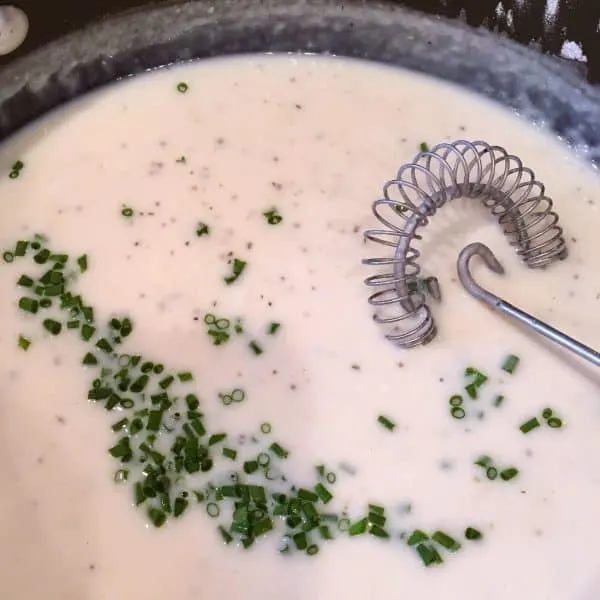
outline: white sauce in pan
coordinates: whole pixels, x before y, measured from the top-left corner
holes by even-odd
[[[94,307],[96,324],[127,314],[135,327],[120,351],[157,360],[174,372],[194,372],[194,382],[170,386],[172,398],[197,393],[208,433],[227,432],[227,439],[214,445],[213,470],[192,476],[195,488],[224,477],[276,441],[290,452],[286,461],[266,451],[284,481],[267,482],[262,468],[246,481],[287,491],[292,484],[314,489],[317,464],[337,475],[327,509],[355,523],[367,515],[369,502],[385,506],[387,539],[330,530],[335,539],[326,543],[313,531],[320,552],[278,554],[285,523],[247,550],[223,543],[216,526],[230,524],[223,504],[217,519],[190,495],[188,511],[157,529],[149,524],[145,506],[132,507],[135,464],[126,483],[116,484],[113,476],[122,466],[106,452],[123,435],[110,429],[121,415],[86,400],[96,369],[80,365],[89,347],[54,306],[32,317],[17,308],[27,289],[15,285],[21,274],[38,277],[46,270],[27,257],[0,266],[0,595],[3,600],[143,600],[233,598],[303,600],[407,598],[481,600],[589,600],[599,597],[600,403],[597,372],[508,324],[466,295],[455,279],[456,252],[472,240],[489,243],[508,270],[504,278],[475,268],[478,280],[509,300],[593,346],[600,347],[600,190],[598,179],[564,147],[505,111],[446,85],[405,72],[340,59],[255,57],[213,61],[170,69],[122,83],[68,107],[6,143],[0,151],[0,244],[5,250],[42,233],[54,251],[87,256],[88,268],[72,285]],[[464,201],[444,208],[425,231],[421,245],[423,270],[440,278],[444,301],[435,307],[440,333],[431,346],[403,352],[386,341],[371,317],[362,259],[382,251],[363,242],[362,231],[377,224],[370,211],[383,183],[418,152],[420,144],[459,139],[482,139],[505,147],[534,169],[554,200],[569,243],[569,259],[542,272],[528,271],[512,252],[498,227],[480,206]],[[444,532],[462,544],[455,554],[437,546],[444,563],[426,568],[407,540],[416,529]],[[245,331],[216,346],[203,321],[207,313],[241,322]],[[519,474],[508,481],[489,479],[475,461],[486,454],[500,471],[515,467]],[[474,367],[489,377],[473,401],[465,391],[465,368]],[[450,416],[449,397],[461,393],[467,415],[461,421]],[[219,395],[237,388],[246,392],[243,402],[224,405]],[[522,359],[512,376],[500,368],[509,353]],[[64,323],[60,335],[52,336],[41,323],[47,317]],[[236,258],[247,263],[238,280],[226,286]],[[563,426],[551,429],[540,415],[549,406]],[[543,425],[525,435],[518,427],[536,415]],[[467,526],[482,532],[480,541],[464,540]],[[221,455],[222,447],[237,448],[237,462]],[[271,225],[263,213],[274,210],[283,220]],[[396,425],[392,432],[377,421],[382,414]],[[18,159],[24,163],[16,178],[7,176]],[[210,227],[208,235],[196,235],[200,222]],[[32,343],[25,352],[18,344],[20,335]],[[273,336],[267,333],[271,323],[282,324]]]

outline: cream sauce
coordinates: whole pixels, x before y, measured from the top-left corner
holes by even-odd
[[[118,418],[85,400],[93,374],[80,366],[87,345],[66,331],[54,338],[43,331],[39,319],[19,313],[17,277],[33,268],[22,260],[0,267],[0,489],[0,583],[3,600],[131,600],[276,597],[288,599],[447,597],[469,600],[583,600],[597,597],[600,558],[594,550],[600,527],[596,518],[600,494],[600,413],[597,372],[504,322],[465,294],[454,277],[456,252],[471,240],[490,243],[508,270],[505,279],[477,269],[477,279],[507,298],[593,346],[600,347],[599,193],[598,178],[565,147],[503,110],[446,85],[409,73],[336,58],[248,57],[181,66],[119,84],[56,113],[4,145],[0,152],[0,172],[8,174],[17,158],[25,163],[18,178],[1,178],[0,244],[6,249],[37,232],[47,235],[55,249],[89,257],[89,268],[76,285],[103,321],[117,314],[129,313],[136,327],[125,349],[151,356],[178,371],[192,370],[211,430],[260,435],[260,423],[272,423],[274,439],[291,451],[284,471],[302,486],[314,484],[314,466],[323,463],[336,471],[335,510],[347,510],[353,522],[363,516],[368,502],[385,504],[393,538],[387,541],[367,535],[350,539],[339,534],[315,556],[277,554],[278,535],[271,536],[249,551],[223,545],[203,506],[190,506],[189,513],[158,530],[146,526],[145,513],[132,507],[131,487],[112,482],[118,465],[106,451],[118,439],[109,428]],[[445,207],[424,234],[422,266],[440,279],[444,300],[436,310],[441,334],[432,345],[407,352],[393,347],[372,321],[362,259],[382,251],[363,242],[362,231],[375,225],[370,205],[400,164],[413,158],[420,145],[461,138],[482,139],[504,146],[531,165],[554,199],[569,241],[570,259],[543,272],[529,272],[511,252],[497,225],[472,202]],[[439,566],[426,568],[401,536],[416,529],[443,530],[461,540],[462,549]],[[464,368],[477,367],[490,376],[477,401],[464,399],[470,414],[460,422],[449,415],[448,397],[464,391]],[[243,319],[246,334],[214,347],[202,321],[206,312]],[[489,481],[473,463],[482,453],[521,471],[511,482]],[[518,426],[550,405],[566,422],[561,430],[542,427],[524,436]],[[225,408],[217,395],[240,386],[248,393],[245,401]],[[232,267],[230,253],[248,263],[235,285],[222,284]],[[499,365],[509,352],[522,358],[515,375],[503,374]],[[478,527],[485,537],[479,542],[463,541],[466,526]],[[269,226],[262,213],[276,207],[284,221]],[[392,433],[376,422],[381,413],[398,423]],[[248,347],[248,339],[258,339],[265,353],[255,357]],[[283,324],[275,336],[264,335],[271,321]],[[16,343],[21,334],[33,342],[25,353]],[[210,225],[210,235],[196,236],[198,222]],[[340,462],[353,466],[355,476],[339,470]],[[507,398],[499,409],[492,405],[498,393]],[[180,80],[189,84],[186,94],[175,89]],[[122,207],[132,207],[135,216],[123,218]]]

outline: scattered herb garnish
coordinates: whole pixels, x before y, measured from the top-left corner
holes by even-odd
[[[245,270],[247,266],[247,262],[238,258],[234,258],[233,263],[232,270],[232,274],[223,278],[226,285],[230,285],[237,281],[242,274]]]
[[[133,208],[125,206],[121,209],[121,214],[123,217],[130,218],[134,216],[134,212]]]
[[[19,160],[17,160],[12,166],[10,171],[9,174],[9,178],[14,179],[18,178],[20,176],[21,172],[25,166],[23,161]]]
[[[263,215],[267,221],[268,225],[278,225],[283,221],[283,217],[281,216],[276,208],[273,208],[268,211],[263,212]]]
[[[27,338],[22,335],[19,335],[18,342],[19,347],[25,351],[27,351],[29,348],[31,344],[31,340]]]
[[[379,415],[377,419],[377,422],[383,426],[385,428],[390,431],[394,431],[396,427],[396,423],[395,423],[384,415]]]
[[[504,361],[502,365],[502,370],[510,374],[513,374],[518,365],[520,361],[519,357],[512,355],[507,356]]]
[[[181,81],[177,84],[176,88],[178,92],[182,93],[186,93],[189,89],[189,87],[187,83],[183,81]]]
[[[421,142],[419,146],[420,151],[423,152],[428,152],[431,150],[426,142]]]

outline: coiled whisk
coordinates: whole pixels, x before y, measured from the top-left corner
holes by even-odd
[[[382,198],[373,203],[372,210],[384,228],[367,230],[364,234],[366,239],[395,249],[392,256],[365,259],[363,263],[376,268],[378,272],[364,280],[367,285],[376,290],[369,296],[369,302],[375,309],[374,320],[387,327],[386,337],[405,349],[430,342],[437,333],[436,324],[426,298],[430,295],[439,299],[439,287],[431,285],[431,278],[421,279],[420,254],[414,243],[422,238],[418,230],[426,225],[436,212],[449,201],[461,197],[479,200],[498,222],[509,242],[529,268],[542,268],[567,256],[567,248],[558,216],[552,209],[552,200],[545,195],[544,185],[535,179],[535,174],[516,156],[509,154],[504,148],[479,141],[460,140],[450,143],[442,143],[417,155],[413,162],[402,166],[394,179],[384,185]]]

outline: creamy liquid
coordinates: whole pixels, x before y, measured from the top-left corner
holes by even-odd
[[[346,60],[318,58],[252,57],[207,62],[170,69],[119,84],[57,113],[6,144],[0,152],[0,243],[4,249],[38,232],[48,236],[52,247],[76,257],[87,252],[90,267],[75,285],[95,309],[97,322],[128,313],[136,328],[124,347],[180,370],[192,370],[209,431],[258,436],[258,445],[277,440],[291,452],[284,471],[298,485],[314,486],[315,466],[323,463],[338,474],[332,507],[360,520],[371,501],[385,505],[392,540],[339,534],[315,556],[277,554],[282,529],[247,551],[223,544],[202,504],[158,530],[148,525],[144,511],[133,507],[131,486],[112,481],[119,464],[106,451],[119,438],[109,428],[119,417],[86,400],[93,374],[80,365],[88,346],[67,330],[54,338],[43,330],[40,319],[19,313],[17,279],[21,273],[42,273],[27,259],[0,267],[0,583],[2,600],[92,600],[249,598],[318,599],[460,598],[464,600],[580,600],[597,598],[600,483],[600,411],[597,372],[510,325],[465,294],[455,279],[456,252],[470,241],[488,242],[508,270],[504,278],[476,268],[478,280],[509,300],[595,347],[600,347],[599,181],[569,150],[505,111],[443,84],[409,73]],[[360,260],[386,251],[363,241],[362,230],[376,225],[370,205],[401,164],[414,158],[420,143],[478,138],[506,147],[534,169],[554,200],[569,243],[569,259],[542,272],[528,271],[512,253],[497,224],[478,205],[460,201],[439,211],[420,245],[424,270],[440,279],[444,302],[435,309],[440,333],[432,345],[405,352],[391,345],[373,322],[363,279],[372,273]],[[440,529],[462,541],[462,550],[427,569],[401,536],[418,528],[431,532]],[[243,320],[246,334],[214,347],[202,319],[207,312]],[[512,482],[489,481],[474,461],[483,454],[521,471]],[[563,429],[540,428],[524,436],[518,426],[548,406],[565,421]],[[490,377],[476,402],[464,394],[464,369],[478,367]],[[448,398],[462,392],[469,415],[462,421],[450,417]],[[245,272],[233,286],[222,283],[232,269],[230,253],[248,262]],[[247,392],[245,402],[225,407],[217,396],[238,386]],[[512,377],[499,368],[509,352],[522,358]],[[463,540],[466,526],[477,527],[485,536],[478,543]],[[284,220],[269,226],[262,213],[276,207]],[[17,179],[6,177],[17,158],[26,164]],[[376,421],[381,413],[398,423],[391,433]],[[196,237],[197,222],[209,223],[211,235]],[[258,339],[265,352],[255,357],[247,346]],[[33,341],[26,353],[16,344],[20,334]],[[264,333],[271,321],[283,324],[274,337]],[[214,470],[226,473],[232,466],[219,459]],[[262,422],[271,422],[273,434],[260,435]],[[339,470],[340,462],[354,467],[355,476]],[[132,219],[121,216],[124,205],[135,209]],[[500,409],[492,405],[498,393],[506,397]],[[190,86],[185,95],[175,89],[181,80]]]

